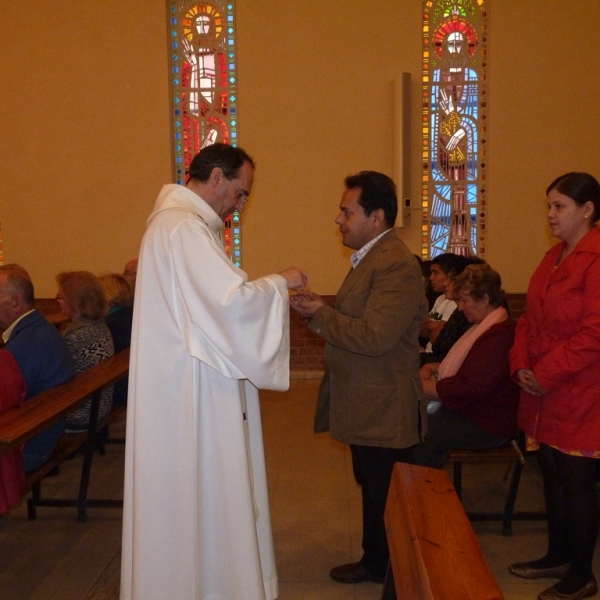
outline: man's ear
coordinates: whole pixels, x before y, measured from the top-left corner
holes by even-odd
[[[377,227],[381,225],[385,220],[385,214],[383,210],[384,209],[379,208],[374,210],[371,214],[373,218],[373,224]]]
[[[24,306],[24,299],[23,294],[19,293],[15,293],[10,295],[9,300],[10,306],[12,310],[16,313],[20,312],[20,311]]]
[[[224,176],[222,169],[219,167],[214,167],[210,174],[208,182],[214,187],[218,186],[219,182],[220,183]]]

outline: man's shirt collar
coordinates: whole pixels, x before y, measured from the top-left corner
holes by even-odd
[[[382,236],[386,234],[392,228],[390,228],[380,234],[354,253],[352,254],[351,259],[353,268],[356,268],[360,262],[368,252]]]
[[[7,343],[9,339],[11,334],[15,327],[19,322],[21,320],[26,316],[35,310],[31,308],[31,310],[25,313],[18,318],[3,332],[2,337],[5,344]]]

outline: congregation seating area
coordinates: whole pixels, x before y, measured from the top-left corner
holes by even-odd
[[[129,368],[129,348],[80,373],[68,382],[44,391],[21,405],[0,414],[0,455],[13,451],[50,425],[91,399],[92,405],[88,431],[74,434],[65,433],[59,441],[51,457],[39,468],[27,474],[27,483],[32,493],[28,501],[28,516],[30,520],[36,519],[36,506],[66,506],[77,507],[77,516],[79,521],[85,521],[87,517],[87,506],[122,506],[122,501],[100,500],[91,500],[87,498],[93,456],[101,439],[100,432],[119,417],[124,410],[121,406],[114,408],[108,418],[101,421],[97,420],[101,391],[127,375]],[[72,499],[43,498],[41,492],[41,483],[43,478],[56,469],[68,458],[83,447],[84,453],[78,496]]]

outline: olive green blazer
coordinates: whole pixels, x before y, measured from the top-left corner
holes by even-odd
[[[366,254],[356,268],[350,270],[337,295],[334,307],[324,306],[318,309],[309,322],[309,328],[326,340],[325,354],[326,372],[320,387],[315,422],[315,432],[329,431],[332,438],[350,444],[396,448],[404,448],[418,443],[425,432],[426,406],[419,375],[419,357],[418,332],[427,315],[427,304],[418,262],[394,230],[389,230]]]

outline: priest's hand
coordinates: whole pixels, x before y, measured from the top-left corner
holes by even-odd
[[[290,305],[295,311],[306,317],[310,317],[322,306],[326,304],[324,300],[317,293],[306,291],[294,294],[290,298]]]
[[[295,290],[304,290],[308,285],[309,279],[308,275],[299,269],[295,267],[291,267],[279,273],[277,273],[286,279],[288,289]]]

